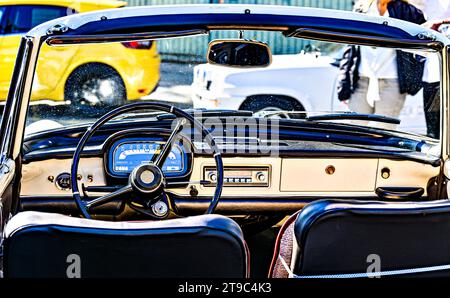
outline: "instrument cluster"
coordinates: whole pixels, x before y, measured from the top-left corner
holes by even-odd
[[[106,168],[109,175],[116,178],[127,178],[135,168],[143,164],[149,163],[154,159],[155,155],[158,155],[165,145],[165,140],[158,137],[126,137],[115,140],[110,147],[106,157],[107,163]],[[188,155],[185,151],[182,143],[175,143],[164,164],[162,170],[166,177],[180,177],[186,175],[188,171]]]

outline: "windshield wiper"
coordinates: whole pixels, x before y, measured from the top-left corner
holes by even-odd
[[[316,121],[339,120],[354,120],[369,121],[386,123],[393,124],[400,124],[402,120],[395,118],[381,115],[373,114],[361,114],[353,112],[344,112],[328,114],[320,114],[314,113],[314,115],[308,116],[309,112],[301,111],[273,111],[261,113],[264,118],[268,118],[276,116],[283,116],[289,118],[289,115],[301,115],[300,119],[308,121]]]
[[[349,113],[342,113],[330,114],[310,116],[306,116],[305,120],[310,121],[316,121],[339,120],[356,120],[369,121],[385,123],[392,124],[400,124],[401,120],[396,118],[385,116],[374,114],[360,114],[351,112]]]
[[[303,115],[302,119],[309,121],[345,120],[356,120],[380,122],[392,124],[400,124],[401,122],[399,119],[375,114],[360,114],[352,112],[347,112],[328,114],[322,114],[307,116],[308,112],[301,111],[276,111],[272,112],[268,112],[264,113],[263,117],[267,118],[275,116],[283,115],[285,116],[298,114]],[[191,109],[183,110],[192,115],[196,116],[196,113],[204,117],[231,117],[229,116],[238,117],[250,117],[255,113],[248,111],[221,110]],[[158,120],[170,120],[176,118],[175,116],[169,113],[156,111],[151,112],[137,113],[132,113],[123,115],[114,119],[114,121],[129,119],[154,117]]]

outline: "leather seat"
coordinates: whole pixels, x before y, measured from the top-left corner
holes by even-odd
[[[217,215],[207,215],[157,222],[110,222],[69,217],[64,215],[33,212],[22,212],[11,219],[5,230],[4,275],[8,278],[60,278],[73,277],[77,269],[81,278],[157,278],[161,277],[176,278],[242,278],[248,276],[247,263],[248,253],[240,227],[231,219]]]
[[[378,267],[381,272],[423,268],[428,268],[425,272],[403,275],[405,277],[417,276],[424,277],[433,277],[450,276],[450,270],[430,271],[430,267],[450,265],[450,200],[418,203],[366,202],[330,200],[322,200],[310,204],[286,221],[279,233],[269,276],[276,277],[352,274],[370,272],[374,273],[373,269]]]

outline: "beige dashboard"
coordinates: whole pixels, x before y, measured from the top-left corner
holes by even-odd
[[[259,157],[253,158],[223,157],[224,167],[268,168],[268,185],[260,186],[244,185],[240,187],[232,186],[226,186],[223,190],[223,197],[275,197],[279,196],[288,197],[316,196],[323,197],[373,196],[376,188],[385,186],[398,187],[421,187],[426,190],[429,180],[439,174],[439,167],[408,161],[401,161],[382,159],[353,159],[297,158]],[[53,160],[38,161],[23,165],[21,196],[71,196],[71,192],[58,188],[55,182],[55,178],[62,173],[70,173],[71,159],[51,159]],[[168,192],[181,196],[190,196],[190,191],[192,186],[196,188],[199,196],[209,196],[214,192],[214,187],[199,185],[198,181],[204,179],[205,168],[216,166],[212,158],[195,157],[193,165],[191,180],[198,182],[185,188],[167,189]],[[81,160],[79,168],[79,181],[87,186],[106,186],[106,180],[102,158],[86,158]]]

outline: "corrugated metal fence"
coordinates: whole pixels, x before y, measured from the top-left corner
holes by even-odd
[[[207,46],[210,40],[218,38],[234,38],[238,37],[238,32],[234,31],[221,31],[213,32],[210,36],[194,37],[180,39],[166,40],[158,43],[160,53],[162,54],[164,60],[179,61],[203,61],[206,54]],[[205,4],[214,3],[237,4],[262,4],[299,6],[346,10],[351,10],[353,5],[354,0],[128,0],[129,6],[151,5],[188,4]],[[246,31],[244,37],[260,40],[268,43],[274,54],[285,54],[298,53],[307,45],[312,42],[296,39],[288,39],[282,36],[282,34],[274,32],[254,32]]]

